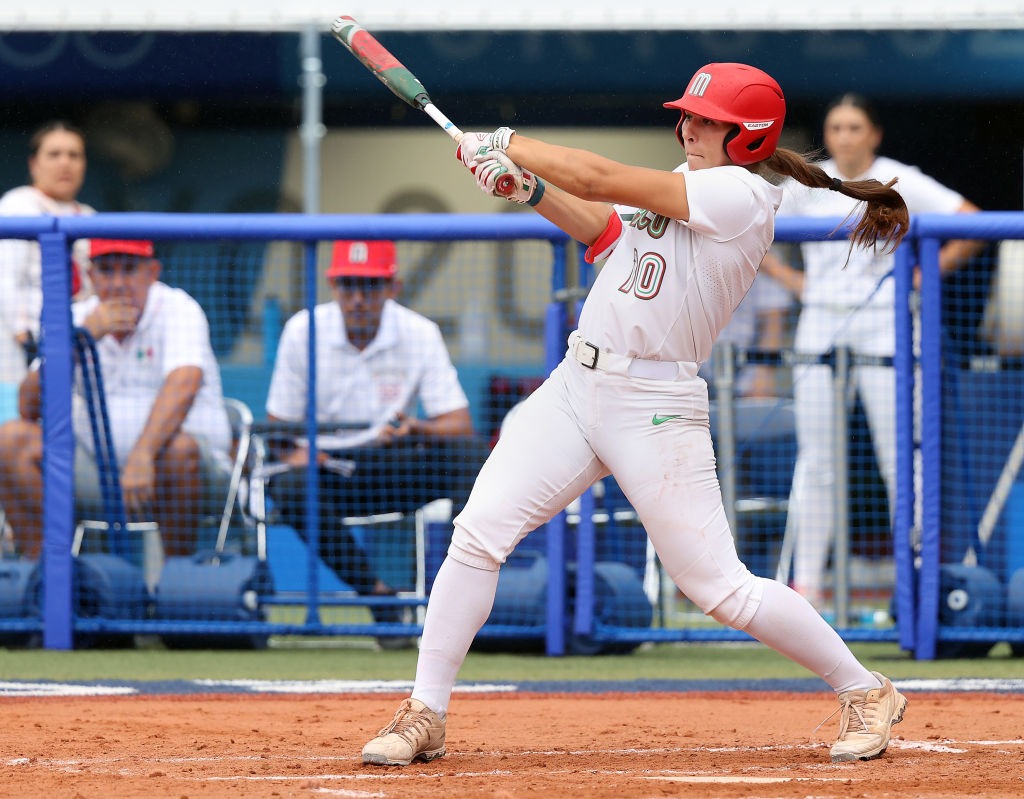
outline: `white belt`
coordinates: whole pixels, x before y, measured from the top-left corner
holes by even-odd
[[[568,338],[568,355],[585,367],[624,376],[670,381],[674,381],[683,377],[696,375],[698,367],[697,363],[640,359],[617,354],[604,350],[584,340],[576,330]]]

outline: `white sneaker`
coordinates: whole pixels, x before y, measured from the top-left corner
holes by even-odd
[[[842,712],[840,728],[838,739],[831,749],[831,762],[843,762],[878,758],[886,751],[890,738],[892,725],[901,721],[907,704],[906,698],[898,692],[887,678],[876,672],[871,673],[882,683],[880,688],[842,693],[838,696]]]
[[[408,765],[414,760],[429,761],[445,755],[445,721],[421,702],[411,698],[403,701],[390,724],[381,730],[376,737],[363,747],[362,756],[364,764],[391,765]]]

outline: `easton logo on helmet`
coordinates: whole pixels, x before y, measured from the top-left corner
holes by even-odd
[[[703,97],[711,81],[712,77],[709,73],[703,72],[699,72],[694,78],[692,82],[688,93],[693,96],[699,97]]]
[[[743,125],[747,130],[759,130],[771,127],[774,123],[770,120],[766,121],[758,122],[744,122]]]

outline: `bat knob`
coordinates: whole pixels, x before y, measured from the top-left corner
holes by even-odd
[[[506,197],[510,196],[516,192],[517,188],[514,176],[510,174],[501,175],[496,181],[495,186],[495,191],[499,196]]]

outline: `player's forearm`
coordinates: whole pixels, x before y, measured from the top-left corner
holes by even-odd
[[[19,387],[18,398],[18,411],[21,418],[31,421],[35,421],[40,417],[41,409],[41,372],[37,369],[28,373]]]
[[[167,377],[154,403],[142,432],[133,449],[155,458],[173,436],[180,428],[192,406],[202,384],[203,375],[200,367],[186,366],[174,370]]]
[[[550,184],[546,189],[543,198],[534,208],[543,217],[554,224],[575,240],[587,245],[592,245],[602,233],[607,224],[611,207],[606,203],[582,200],[567,193]]]
[[[949,240],[939,251],[939,267],[941,275],[945,275],[957,270],[968,260],[979,253],[983,248],[986,242],[975,240]],[[978,213],[981,209],[969,201],[964,200],[956,213]]]
[[[546,143],[516,133],[512,137],[506,150],[508,155],[514,162],[538,175],[547,182],[552,183],[577,198],[596,202],[610,202],[617,176],[622,172],[623,166],[615,161],[585,150]]]
[[[769,250],[763,258],[759,268],[775,280],[798,299],[801,298],[804,287],[804,272],[783,262]]]
[[[419,419],[411,420],[410,430],[412,434],[434,437],[445,437],[468,436],[473,434],[472,420],[468,408],[463,408],[428,419]]]

